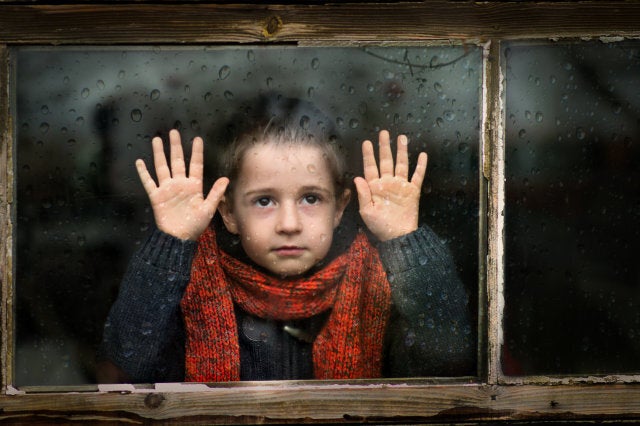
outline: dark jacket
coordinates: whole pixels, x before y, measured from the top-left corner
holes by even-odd
[[[424,226],[412,233],[377,245],[392,291],[392,312],[385,338],[384,377],[448,376],[473,375],[475,370],[475,347],[468,308],[468,299],[465,289],[457,276],[454,263],[446,247],[429,227]],[[153,382],[179,382],[184,380],[184,346],[185,332],[179,304],[190,277],[191,265],[197,242],[180,240],[155,229],[146,242],[133,257],[121,285],[120,291],[106,322],[99,358],[114,364],[125,374],[120,379],[136,383]],[[329,313],[323,313],[309,319],[287,322],[261,319],[236,308],[240,352],[242,380],[311,379],[312,375],[311,342],[323,325]]]

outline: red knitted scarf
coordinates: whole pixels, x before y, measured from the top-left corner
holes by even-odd
[[[200,238],[191,273],[191,279],[181,303],[186,329],[186,380],[203,382],[240,380],[240,360],[237,325],[234,310],[234,301],[242,310],[259,317],[278,320],[286,320],[306,318],[332,308],[329,318],[313,343],[313,362],[315,379],[373,378],[381,376],[383,338],[390,310],[390,286],[376,250],[363,233],[359,233],[349,249],[310,277],[282,279],[263,273],[220,250],[213,230],[209,228]]]

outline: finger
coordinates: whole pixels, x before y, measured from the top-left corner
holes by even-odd
[[[421,152],[418,157],[417,165],[411,180],[412,184],[418,187],[421,187],[425,177],[428,160],[427,153]]]
[[[190,162],[189,169],[189,177],[198,179],[202,181],[203,175],[204,164],[203,151],[203,141],[201,137],[196,137],[193,142]]]
[[[137,159],[135,163],[138,174],[141,182],[146,192],[150,196],[153,191],[157,189],[156,183],[153,179],[149,173],[143,160]]]
[[[371,181],[375,179],[379,178],[378,168],[376,162],[375,158],[373,145],[371,141],[367,140],[362,143],[363,165],[364,178],[367,181]]]
[[[393,164],[393,158],[390,145],[390,141],[389,132],[385,130],[381,130],[379,134],[379,151],[380,173],[381,177],[390,175],[393,176],[394,169]]]
[[[215,212],[217,208],[219,203],[223,196],[229,183],[229,179],[225,177],[221,177],[215,181],[205,200],[205,204],[207,208],[207,211],[211,212],[212,216]]]
[[[183,177],[186,175],[185,170],[185,166],[184,155],[180,135],[176,129],[171,130],[169,135],[170,143],[170,153],[171,169],[171,173],[174,178],[179,177]]]
[[[360,177],[354,178],[354,182],[356,189],[358,197],[359,209],[361,211],[372,203],[372,197],[370,189],[367,181]]]
[[[156,175],[158,180],[158,184],[162,184],[166,180],[171,178],[171,172],[167,164],[166,156],[165,155],[163,142],[160,137],[154,137],[152,140],[153,155],[155,167]]]
[[[404,135],[400,135],[397,139],[397,150],[395,172],[395,176],[402,178],[406,180],[408,177],[409,170],[408,151],[408,138]]]

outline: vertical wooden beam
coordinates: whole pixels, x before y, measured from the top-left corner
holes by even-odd
[[[13,197],[13,165],[12,120],[10,114],[10,71],[9,50],[6,45],[0,45],[0,282],[2,299],[0,307],[0,327],[1,345],[0,350],[2,374],[2,393],[6,392],[7,387],[12,383],[13,377],[13,249],[13,233],[12,214],[14,202]]]
[[[501,43],[492,39],[485,48],[483,93],[485,98],[483,120],[483,173],[488,182],[487,230],[488,237],[487,270],[487,373],[487,383],[497,384],[502,374],[501,365],[501,351],[503,342],[502,321],[504,302],[503,290],[504,282],[504,213],[505,205],[504,182],[505,173],[504,162],[505,139],[504,126],[504,83],[503,62],[501,58]]]

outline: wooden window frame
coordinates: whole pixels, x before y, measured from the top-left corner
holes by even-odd
[[[434,0],[380,3],[366,2],[301,2],[290,4],[232,4],[219,2],[185,1],[181,4],[139,1],[134,3],[94,4],[87,2],[51,5],[38,2],[0,1],[0,279],[3,302],[0,306],[1,358],[0,420],[16,423],[34,421],[78,421],[82,423],[123,422],[226,423],[443,422],[563,420],[640,420],[640,377],[631,375],[575,377],[506,377],[500,370],[504,272],[504,67],[499,48],[504,40],[593,40],[614,41],[640,38],[640,1],[482,2]],[[365,380],[336,382],[314,381],[242,383],[213,385],[191,384],[121,385],[18,389],[13,386],[13,250],[15,230],[14,193],[15,146],[13,113],[9,96],[12,89],[10,48],[31,45],[84,45],[281,44],[331,46],[356,46],[366,44],[471,44],[484,46],[481,133],[481,198],[479,292],[479,360],[478,377],[447,379]]]

